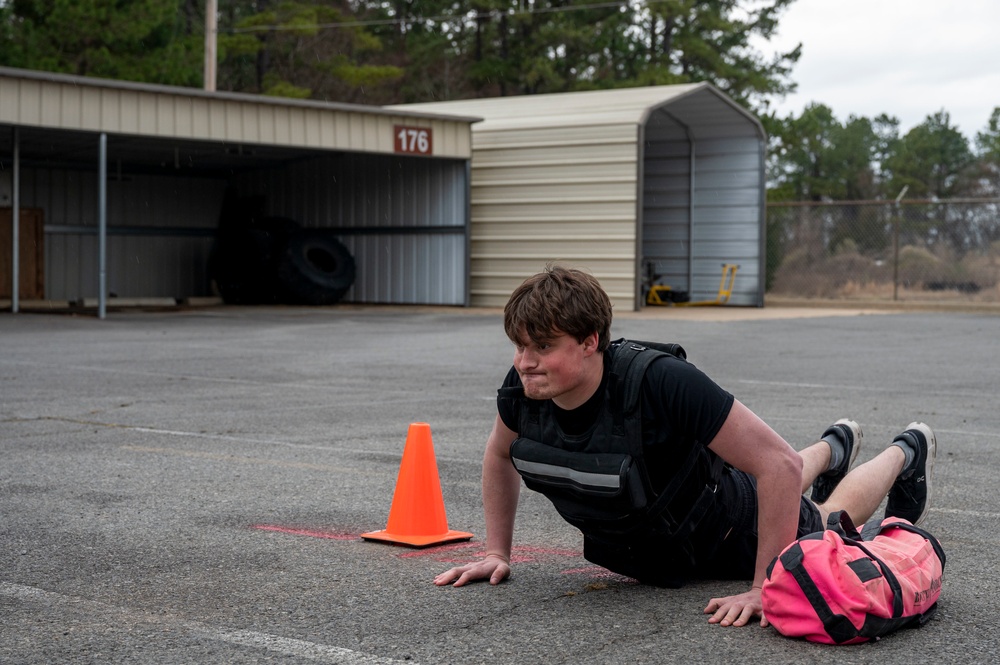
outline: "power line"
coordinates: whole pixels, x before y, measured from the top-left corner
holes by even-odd
[[[295,31],[307,29],[312,30],[409,24],[420,23],[460,21],[467,18],[483,16],[514,16],[562,13],[595,9],[625,8],[633,4],[627,0],[623,2],[608,2],[562,7],[553,7],[503,12],[496,10],[482,13],[459,15],[444,15],[428,17],[420,17],[345,21],[339,22],[289,25],[262,25],[243,28],[235,28],[225,31],[233,34],[275,31]],[[644,5],[659,4],[667,0],[647,0]]]

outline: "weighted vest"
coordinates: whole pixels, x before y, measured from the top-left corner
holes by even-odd
[[[713,503],[724,465],[721,459],[698,441],[693,444],[689,453],[665,487],[657,493],[651,483],[643,449],[641,425],[640,391],[645,372],[651,362],[666,353],[686,360],[686,352],[678,345],[622,340],[612,342],[611,365],[603,407],[591,429],[581,436],[564,435],[557,426],[551,402],[527,399],[521,386],[499,390],[499,398],[520,400],[519,436],[510,447],[510,459],[528,487],[545,495],[554,505],[561,516],[588,536],[623,541],[636,541],[652,536],[683,546]],[[708,481],[692,502],[674,501],[687,479],[699,466],[710,469]]]

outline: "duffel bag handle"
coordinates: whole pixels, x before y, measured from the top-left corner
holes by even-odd
[[[939,559],[943,570],[945,566],[946,556],[942,546],[937,538],[924,529],[907,521],[884,521],[882,522],[873,522],[864,526],[860,535],[860,539],[867,541],[873,540],[877,536],[892,528],[899,528],[919,535],[926,539],[931,545]]]
[[[850,538],[854,540],[861,540],[862,537],[848,513],[843,510],[831,512],[828,516],[826,530],[831,530],[839,534],[843,538]]]

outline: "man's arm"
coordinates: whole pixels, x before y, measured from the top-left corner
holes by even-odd
[[[755,575],[751,591],[741,595],[711,600],[704,612],[713,614],[709,622],[739,626],[745,625],[754,615],[761,615],[761,625],[768,625],[762,611],[760,590],[766,575],[767,566],[797,535],[801,490],[802,459],[793,448],[779,435],[739,401],[735,401],[728,417],[709,448],[733,466],[754,476],[757,482],[758,500],[758,544]]]
[[[437,576],[433,582],[438,585],[453,584],[458,587],[475,580],[488,579],[493,584],[498,584],[510,574],[510,559],[516,510],[519,496],[521,479],[510,460],[509,449],[517,434],[506,427],[498,415],[488,440],[483,462],[482,481],[482,491],[487,532],[485,557],[477,562],[453,568]]]

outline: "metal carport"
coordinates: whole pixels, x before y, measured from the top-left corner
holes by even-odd
[[[0,67],[0,206],[11,207],[11,310],[18,311],[21,289],[21,220],[26,209],[41,211],[44,227],[41,264],[46,298],[73,301],[95,296],[102,317],[110,291],[122,297],[167,296],[179,299],[210,294],[204,268],[227,187],[260,202],[266,214],[292,217],[306,227],[333,228],[357,260],[358,277],[344,301],[467,305],[470,126],[478,118],[278,98],[86,78]]]
[[[470,297],[473,305],[502,306],[518,283],[553,260],[588,268],[599,278],[615,305],[635,310],[642,306],[644,272],[649,264],[673,288],[688,291],[695,300],[714,298],[719,290],[722,263],[740,264],[730,304],[762,306],[764,293],[765,203],[765,133],[758,119],[709,83],[688,84],[402,105],[391,109],[480,116],[484,121],[473,126]]]

